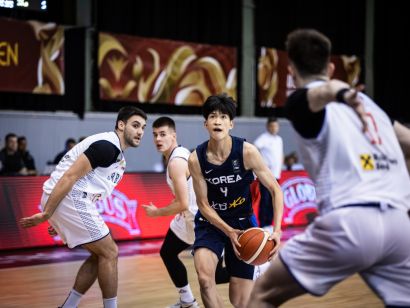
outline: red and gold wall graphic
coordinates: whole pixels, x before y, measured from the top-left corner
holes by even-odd
[[[273,48],[262,47],[259,52],[257,76],[258,88],[258,105],[261,107],[273,108],[278,107],[282,107],[288,95],[294,88],[293,80],[288,73],[288,59],[287,52]],[[358,83],[361,70],[360,60],[356,56],[336,55],[332,55],[331,60],[335,65],[335,70],[332,77],[345,81],[354,87]]]
[[[216,94],[224,92],[236,99],[237,78],[236,57],[236,49],[229,47],[188,43],[168,40],[152,39],[108,33],[99,33],[99,51],[98,55],[100,98],[107,100],[121,100],[145,103],[162,103],[175,105],[200,106],[209,95]]]
[[[0,91],[37,93],[44,94],[52,94],[63,95],[65,91],[64,74],[64,28],[53,23],[44,23],[36,21],[20,21],[0,18]]]

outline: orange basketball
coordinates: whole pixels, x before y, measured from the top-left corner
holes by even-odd
[[[239,236],[238,240],[241,245],[238,249],[240,256],[241,260],[248,264],[256,265],[260,265],[268,261],[270,251],[274,248],[275,244],[274,240],[269,240],[270,234],[262,228],[254,227],[255,228],[250,228],[244,231],[244,233]]]

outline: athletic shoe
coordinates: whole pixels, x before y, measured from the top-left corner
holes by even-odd
[[[185,302],[181,300],[179,300],[176,304],[166,307],[169,308],[199,308],[198,302],[197,302],[195,298],[193,302]]]

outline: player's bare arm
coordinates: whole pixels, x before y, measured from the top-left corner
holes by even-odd
[[[261,182],[270,192],[272,196],[273,205],[274,211],[274,232],[271,236],[271,239],[275,240],[277,244],[272,252],[272,256],[279,247],[281,235],[282,233],[281,229],[281,225],[283,214],[283,194],[280,186],[276,180],[274,176],[265,163],[260,153],[255,146],[245,141],[244,146],[244,164],[246,169],[253,171]]]
[[[21,226],[26,228],[35,226],[49,219],[53,214],[59,204],[72,188],[75,183],[81,178],[91,171],[92,167],[90,162],[86,155],[81,154],[77,160],[73,164],[64,174],[58,182],[49,197],[42,213],[38,213],[30,217],[21,218],[20,222]]]
[[[142,205],[144,208],[148,216],[152,217],[163,216],[168,216],[177,214],[182,212],[188,209],[189,200],[188,199],[188,187],[187,180],[189,176],[188,167],[188,162],[184,159],[177,157],[170,161],[168,168],[169,175],[173,182],[175,193],[175,198],[170,204],[166,206],[161,208],[157,208],[154,204],[146,205]]]
[[[195,150],[190,156],[188,162],[189,168],[193,181],[193,186],[196,196],[197,204],[199,209],[202,214],[207,220],[226,234],[231,240],[235,252],[238,256],[239,254],[235,246],[241,247],[237,239],[242,232],[241,230],[234,229],[222,220],[213,208],[209,204],[207,194],[207,185],[205,180],[201,172],[199,161]]]

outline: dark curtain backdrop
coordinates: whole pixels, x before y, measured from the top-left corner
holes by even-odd
[[[238,48],[238,59],[241,58],[240,48],[241,44],[241,32],[242,0],[208,0],[204,1],[182,0],[170,0],[166,1],[160,0],[139,1],[131,0],[114,1],[106,0],[94,0],[94,24],[97,31],[112,32],[151,38],[167,39],[199,43],[230,46]],[[200,107],[172,106],[168,104],[140,104],[136,104],[148,112],[181,113],[200,113]],[[104,111],[115,111],[124,104],[130,104],[126,102],[99,100],[97,78],[94,78],[93,100],[96,109]],[[95,68],[94,75],[98,77],[98,72]],[[239,69],[238,84],[240,80],[241,73]],[[95,46],[94,51],[96,56],[97,50]],[[239,114],[240,112],[240,101],[239,103]]]
[[[405,2],[401,2],[396,0],[390,1],[375,1],[375,30],[374,59],[374,84],[375,100],[392,118],[406,123],[410,123],[410,102],[407,92],[409,88],[410,52],[409,34],[410,26],[410,19],[407,15],[408,10]]]
[[[330,38],[332,42],[333,54],[358,55],[362,60],[364,59],[365,37],[365,0],[360,1],[350,0],[339,2],[324,0],[318,0],[306,1],[302,0],[284,1],[260,0],[255,0],[255,42],[256,48],[263,46],[276,48],[281,50],[285,50],[285,43],[286,37],[289,32],[298,28],[314,28],[320,31]],[[273,109],[267,108],[262,108],[255,102],[256,106],[255,111],[257,116],[269,116],[271,115],[282,116],[284,111],[280,108]]]

